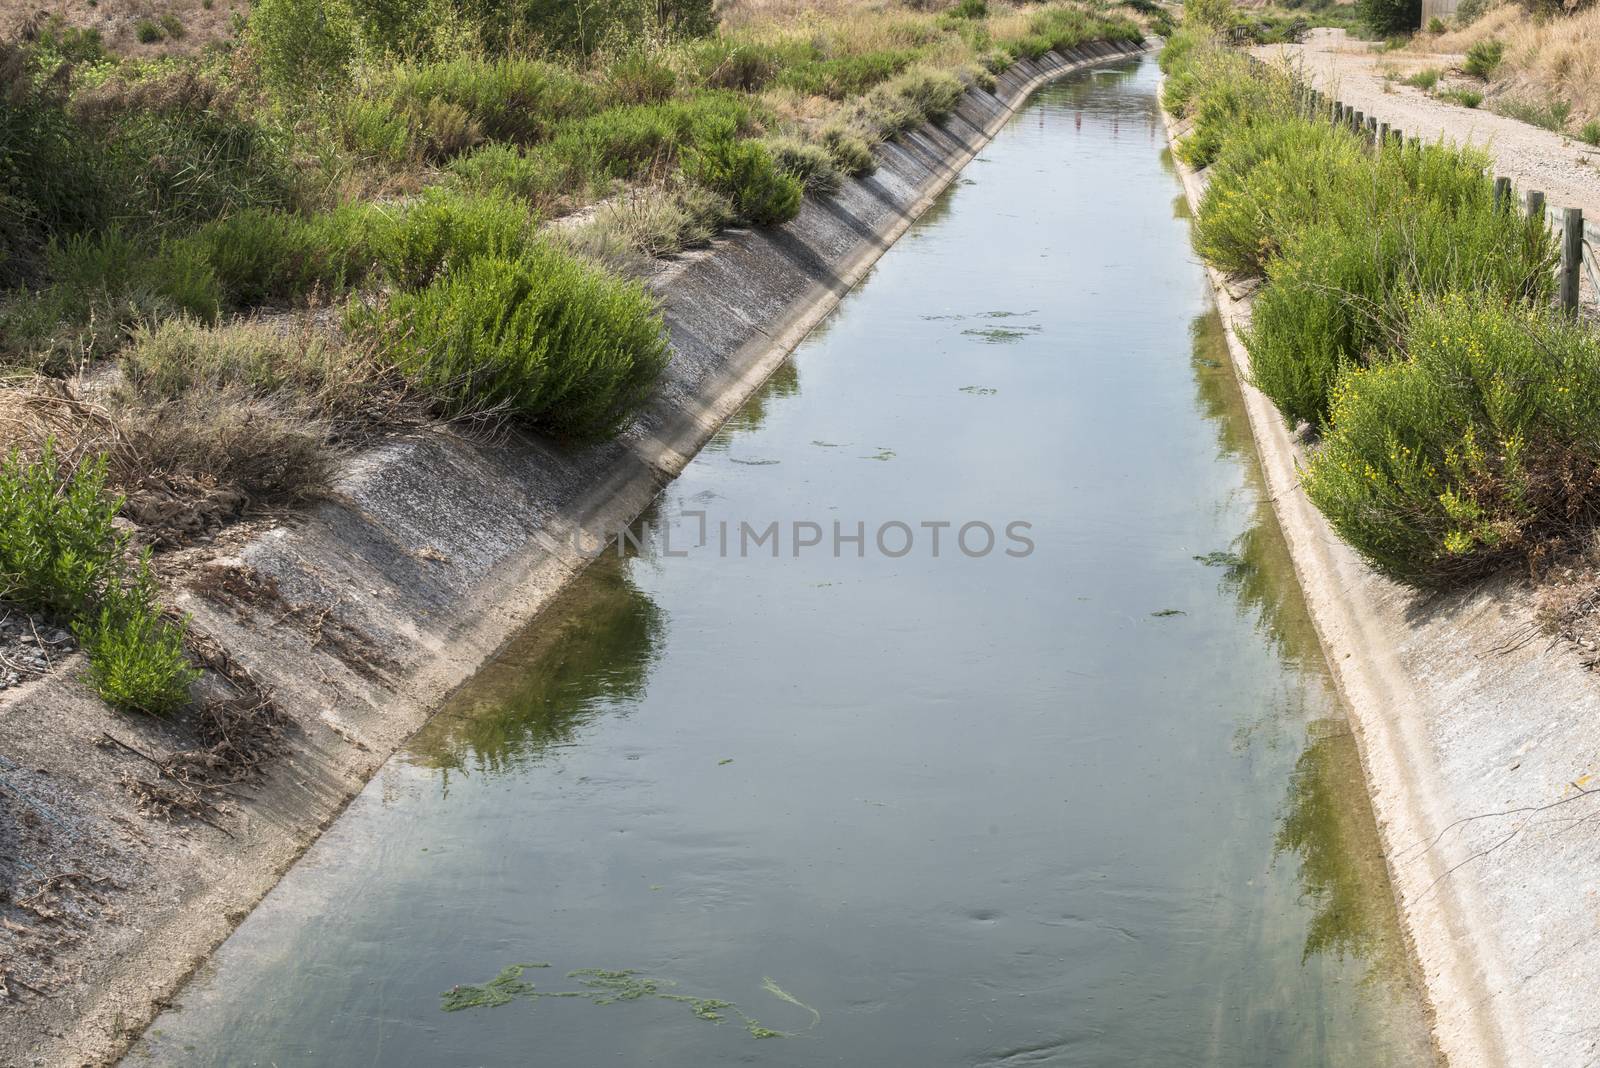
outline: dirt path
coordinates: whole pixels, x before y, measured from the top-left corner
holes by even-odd
[[[1369,43],[1348,38],[1344,29],[1317,29],[1300,45],[1266,46],[1255,51],[1265,60],[1284,56],[1307,73],[1318,88],[1410,135],[1467,142],[1484,147],[1493,157],[1495,174],[1509,176],[1518,190],[1542,189],[1551,207],[1580,206],[1589,221],[1600,221],[1600,149],[1510,118],[1432,98],[1419,89],[1384,80],[1385,67],[1405,75],[1430,67],[1449,69],[1459,64],[1459,57],[1402,52],[1374,53]]]

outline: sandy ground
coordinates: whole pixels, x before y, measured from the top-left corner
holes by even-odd
[[[1264,47],[1256,51],[1264,60],[1285,57],[1305,72],[1319,89],[1411,136],[1467,142],[1484,147],[1493,157],[1496,174],[1509,176],[1519,190],[1543,190],[1549,207],[1579,206],[1590,222],[1600,222],[1600,149],[1507,117],[1432,98],[1419,89],[1385,81],[1385,67],[1405,75],[1430,67],[1450,68],[1450,57],[1394,52],[1377,54],[1368,43],[1348,38],[1342,29],[1317,29],[1302,44]]]

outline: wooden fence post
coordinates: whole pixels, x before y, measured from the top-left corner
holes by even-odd
[[[1502,208],[1508,206],[1511,187],[1510,177],[1499,176],[1494,179],[1493,191],[1495,208]]]
[[[1560,263],[1559,290],[1560,305],[1563,311],[1570,316],[1576,316],[1579,300],[1579,275],[1582,268],[1584,232],[1582,209],[1575,207],[1567,207],[1564,213]]]
[[[1545,194],[1538,190],[1527,190],[1524,195],[1524,204],[1526,216],[1530,219],[1536,219],[1542,222],[1544,218]]]

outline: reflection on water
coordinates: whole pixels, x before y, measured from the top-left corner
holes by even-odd
[[[1358,769],[1260,479],[1221,335],[1162,166],[1152,63],[1135,60],[1045,89],[840,307],[657,502],[663,520],[697,509],[733,521],[1029,521],[1038,551],[1026,557],[670,554],[653,533],[638,556],[601,559],[382,774],[227,943],[143,1046],[157,1061],[199,1065],[705,1065],[1114,1065],[1118,1068],[1414,1068],[1428,1061],[1425,1029],[1403,965]]]
[[[1304,727],[1304,747],[1295,763],[1275,841],[1277,854],[1298,860],[1300,885],[1313,914],[1306,931],[1303,958],[1323,953],[1366,961],[1369,980],[1387,983],[1402,997],[1414,997],[1413,976],[1400,930],[1355,739],[1341,708],[1331,708],[1332,715],[1313,718]],[[1254,520],[1220,558],[1221,582],[1283,660],[1332,689],[1319,640],[1298,583],[1289,549],[1269,500],[1239,386],[1232,369],[1222,319],[1213,310],[1195,319],[1191,327],[1192,357],[1199,407],[1216,426],[1218,453],[1241,463],[1255,497]]]
[[[662,635],[661,611],[631,581],[625,561],[610,550],[591,566],[583,579],[530,629],[482,671],[473,685],[456,696],[417,734],[408,747],[408,758],[421,765],[441,770],[441,784],[447,791],[452,769],[503,774],[540,760],[552,748],[571,745],[594,717],[610,712],[623,713],[643,695]],[[642,522],[653,520],[653,509]]]

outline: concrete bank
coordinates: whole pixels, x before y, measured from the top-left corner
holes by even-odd
[[[226,603],[185,588],[176,598],[204,632],[269,687],[290,719],[286,750],[272,761],[263,782],[237,787],[220,827],[144,819],[120,779],[149,768],[123,747],[96,745],[103,730],[158,756],[176,744],[159,723],[113,716],[64,670],[24,689],[0,694],[0,768],[8,782],[0,845],[71,874],[51,884],[49,930],[0,934],[0,948],[51,937],[44,952],[0,958],[14,998],[0,1001],[0,1065],[104,1063],[115,1059],[408,735],[514,633],[527,625],[585,562],[579,548],[637,516],[994,134],[1037,86],[1072,70],[1129,54],[1131,48],[1099,45],[1016,65],[993,92],[969,91],[951,117],[879,147],[877,174],[850,182],[834,198],[807,201],[798,219],[779,230],[738,232],[664,267],[652,283],[663,302],[675,355],[653,402],[616,441],[578,450],[518,435],[490,443],[437,432],[400,437],[356,456],[331,497],[303,517],[237,538],[222,562],[236,568]]]
[[[1266,396],[1244,383],[1245,401],[1267,482],[1327,658],[1353,720],[1402,918],[1423,974],[1437,1043],[1452,1067],[1589,1065],[1600,1060],[1600,846],[1600,801],[1590,781],[1600,762],[1600,684],[1574,655],[1541,634],[1526,584],[1508,580],[1449,597],[1423,598],[1375,574],[1337,537],[1300,489],[1298,471],[1304,452]],[[1248,382],[1249,360],[1236,332],[1250,321],[1249,295],[1234,296],[1222,275],[1209,271],[1240,382]],[[1206,179],[1177,162],[1190,206],[1197,209]],[[1187,132],[1168,119],[1170,140]]]

